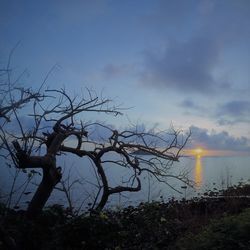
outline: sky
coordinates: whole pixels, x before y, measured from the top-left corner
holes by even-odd
[[[250,0],[81,0],[30,1],[26,0],[0,0],[0,67],[6,65],[9,53],[18,44],[12,59],[12,67],[17,73],[26,70],[27,73],[23,82],[26,86],[39,87],[48,72],[54,68],[47,81],[48,86],[55,88],[65,87],[72,95],[77,94],[86,87],[90,88],[122,105],[124,115],[116,118],[106,117],[96,117],[107,123],[122,128],[131,124],[139,124],[148,128],[156,126],[160,129],[167,129],[172,123],[175,128],[192,131],[191,147],[197,146],[215,150],[250,151]],[[94,119],[85,115],[82,119]]]

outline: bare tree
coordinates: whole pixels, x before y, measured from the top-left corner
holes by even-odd
[[[61,179],[62,173],[57,160],[61,154],[71,154],[81,157],[89,158],[94,168],[98,182],[98,189],[91,208],[95,211],[102,210],[111,195],[124,192],[136,192],[141,190],[141,177],[144,173],[148,173],[159,181],[168,184],[168,178],[176,178],[188,184],[188,180],[184,174],[170,175],[169,170],[174,161],[178,161],[181,151],[186,144],[191,133],[185,135],[180,131],[173,130],[169,133],[150,131],[143,131],[133,128],[120,132],[110,126],[95,122],[87,123],[83,121],[83,115],[87,112],[103,113],[117,115],[121,114],[119,106],[112,106],[109,99],[98,97],[94,91],[86,90],[87,95],[71,98],[64,89],[58,90],[46,90],[40,95],[41,89],[34,93],[28,89],[18,88],[10,82],[9,67],[2,73],[7,75],[7,82],[0,83],[2,100],[0,108],[1,130],[0,137],[1,141],[2,155],[12,160],[17,169],[36,171],[41,168],[43,175],[42,179],[27,209],[27,214],[31,219],[41,212],[52,192]],[[110,184],[106,169],[107,167],[124,168],[130,173],[129,177],[120,184]],[[91,132],[99,128],[106,131],[106,138],[91,136]],[[10,130],[4,124],[16,122],[15,130]],[[28,129],[22,121],[23,117],[30,119]]]
[[[44,96],[40,92],[41,88],[35,91],[30,88],[24,86],[20,83],[26,75],[26,70],[17,75],[12,68],[11,61],[14,51],[16,47],[10,52],[6,66],[2,66],[0,69],[0,157],[4,157],[6,165],[10,167],[14,164],[6,158],[6,150],[13,157],[13,153],[9,142],[12,137],[9,130],[5,128],[14,123],[10,122],[15,120],[16,126],[16,133],[24,135],[23,127],[19,118],[19,111],[23,109],[33,102],[39,102],[43,100]],[[11,203],[13,194],[15,193],[15,189],[16,181],[19,175],[20,171],[19,169],[15,169],[13,176],[12,183],[9,194],[4,196],[8,198],[6,204],[8,208]],[[28,175],[27,180],[23,183],[24,187],[22,194],[20,194],[19,199],[20,199],[26,188],[31,180],[32,175]],[[19,128],[21,131],[17,132]],[[41,86],[45,83],[46,78],[44,82]]]
[[[8,139],[12,137],[9,135],[7,130],[4,129],[5,125],[9,124],[11,121],[11,117],[17,120],[20,126],[18,127],[23,128],[18,117],[18,110],[23,108],[27,104],[32,101],[41,101],[44,97],[39,93],[40,91],[33,92],[32,89],[19,86],[19,80],[21,79],[25,72],[24,72],[14,79],[12,79],[12,71],[10,66],[11,60],[12,55],[15,49],[15,47],[11,52],[6,67],[0,68],[0,152],[1,150],[0,157],[4,157],[6,160],[6,164],[10,166],[6,157],[8,155],[8,151],[12,159],[14,156]],[[2,224],[5,217],[2,217],[0,223],[0,238],[7,248],[15,250],[19,249],[14,240],[4,228]],[[19,171],[16,170],[14,175],[9,197],[9,205],[14,192],[14,188]],[[29,175],[28,181],[24,183],[26,189],[31,179]],[[25,192],[25,189],[22,190]],[[5,151],[5,153],[2,152]]]
[[[43,208],[54,188],[61,179],[61,167],[57,166],[57,157],[63,153],[70,153],[82,157],[88,157],[93,164],[96,170],[97,176],[100,180],[99,185],[99,190],[93,204],[93,210],[100,211],[104,207],[111,195],[123,192],[136,192],[141,190],[141,182],[140,177],[143,172],[148,172],[158,180],[167,184],[166,177],[170,177],[177,178],[185,182],[189,181],[182,175],[171,175],[167,172],[174,161],[178,161],[180,154],[188,139],[189,135],[184,138],[180,131],[173,131],[164,139],[163,134],[158,134],[152,131],[147,132],[137,131],[136,129],[119,132],[115,129],[113,129],[100,123],[85,124],[77,119],[83,112],[98,112],[111,113],[115,115],[121,114],[116,107],[106,106],[111,102],[107,99],[100,99],[90,91],[88,93],[88,98],[78,101],[69,97],[64,90],[46,90],[47,98],[50,98],[48,94],[53,94],[52,98],[58,101],[56,104],[48,106],[48,101],[37,99],[33,99],[33,109],[34,127],[25,133],[21,122],[17,123],[21,126],[21,134],[8,134],[11,138],[15,150],[15,154],[10,143],[10,138],[6,139],[7,132],[3,130],[4,146],[9,153],[18,169],[41,168],[43,172],[43,178],[38,188],[29,205],[27,212],[30,217],[36,216]],[[122,185],[110,186],[105,170],[106,165],[125,168],[131,171],[131,177]],[[110,135],[106,140],[88,138],[88,132],[94,128],[100,127],[108,131]],[[69,143],[65,144],[65,140],[73,137],[75,138],[75,146]],[[46,150],[43,154],[33,154],[45,146]],[[114,153],[118,158],[113,158],[110,153]],[[42,107],[45,101],[46,108]],[[45,127],[51,130],[46,132]],[[15,119],[19,119],[17,115]]]

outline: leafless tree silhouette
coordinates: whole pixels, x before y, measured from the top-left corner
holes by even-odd
[[[0,136],[1,142],[1,155],[12,160],[17,168],[25,170],[30,169],[34,172],[38,169],[42,169],[43,175],[42,180],[29,204],[27,211],[28,217],[32,218],[39,214],[45,205],[53,190],[62,178],[61,168],[58,164],[57,159],[61,154],[71,154],[81,157],[88,157],[95,169],[98,182],[98,190],[92,205],[92,210],[97,212],[102,210],[111,195],[124,192],[136,192],[141,190],[141,179],[142,173],[147,172],[158,181],[168,184],[167,177],[176,178],[186,183],[189,181],[184,174],[172,175],[168,171],[174,161],[178,161],[181,151],[186,144],[191,133],[185,135],[180,131],[173,130],[167,134],[153,131],[141,131],[135,128],[128,129],[120,132],[112,127],[98,122],[90,123],[84,122],[84,114],[88,112],[111,114],[116,116],[121,114],[120,106],[112,106],[112,102],[108,99],[100,97],[93,91],[85,89],[85,96],[72,97],[63,89],[57,90],[47,89],[41,94],[41,88],[35,92],[31,90],[18,87],[10,81],[9,68],[1,71],[2,76],[7,76],[7,81],[0,84],[1,103],[0,108],[1,132]],[[107,178],[106,165],[118,168],[125,168],[131,173],[128,179],[121,184],[112,186]],[[87,134],[99,127],[110,135],[106,138],[91,137]],[[5,124],[15,123],[16,127],[11,132]],[[22,120],[25,116],[30,121],[27,129]]]

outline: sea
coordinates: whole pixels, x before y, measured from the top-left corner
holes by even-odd
[[[141,176],[142,189],[138,192],[126,192],[111,196],[107,204],[107,208],[118,209],[131,205],[136,206],[142,202],[161,201],[166,202],[171,199],[190,199],[194,197],[198,197],[209,191],[218,191],[236,185],[250,183],[250,156],[221,156],[211,157],[213,156],[197,157],[192,156],[188,157],[182,157],[179,162],[175,162],[169,169],[169,175],[185,174],[191,182],[189,184],[172,177],[164,178],[165,182],[158,182],[154,177],[149,174],[145,174]],[[59,163],[63,170],[63,179],[64,187],[59,183],[47,203],[47,205],[59,204],[65,207],[69,207],[69,199],[78,212],[87,210],[92,206],[99,190],[99,185],[96,179],[96,172],[94,167],[89,160],[84,158],[72,157],[69,162],[68,157],[61,157]],[[40,174],[35,174],[29,179],[28,174],[14,168],[7,166],[1,161],[0,190],[0,201],[7,203],[12,207],[25,209],[38,185],[42,178]],[[124,169],[113,166],[110,166],[105,169],[111,186],[124,185],[130,180],[131,173]],[[10,194],[11,190],[13,191],[10,200]],[[13,184],[14,178],[16,183]]]

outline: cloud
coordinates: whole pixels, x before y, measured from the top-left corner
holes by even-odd
[[[249,0],[241,0],[237,1],[233,0],[202,0],[204,1],[196,0],[187,1],[179,0],[170,1],[160,0],[158,5],[155,9],[150,19],[151,22],[154,22],[155,26],[160,30],[162,26],[168,32],[171,30],[176,29],[180,34],[189,28],[189,33],[193,32],[195,34],[206,34],[211,37],[216,37],[227,43],[237,43],[250,38],[248,30],[249,24],[249,12],[250,4]],[[187,34],[183,34],[184,37]]]
[[[248,101],[233,101],[229,102],[220,106],[219,114],[225,115],[223,114],[230,115],[236,117],[246,116],[250,116],[250,102]]]
[[[119,77],[123,77],[127,75],[130,75],[135,73],[135,65],[131,64],[117,64],[109,63],[104,66],[102,70],[102,74],[105,78],[109,79]]]
[[[179,102],[179,105],[180,107],[186,109],[184,110],[189,110],[198,112],[199,114],[203,114],[204,112],[208,113],[208,110],[201,105],[198,104],[193,101],[194,100],[188,99],[183,100],[180,104]]]
[[[188,4],[184,1],[161,1],[160,8],[155,11],[155,26],[162,36],[162,41],[165,41],[163,50],[156,52],[151,48],[145,50],[144,55],[143,70],[141,74],[141,82],[147,85],[157,88],[173,89],[177,91],[181,91],[206,94],[213,93],[220,93],[219,89],[225,91],[225,84],[221,79],[226,78],[229,70],[225,57],[237,49],[237,53],[242,53],[243,50],[249,48],[250,37],[250,33],[247,32],[249,24],[249,1],[214,1],[188,1]],[[228,88],[234,83],[233,78],[230,82],[226,82]],[[183,5],[189,5],[184,8]],[[159,18],[156,17],[158,12]]]
[[[218,106],[216,114],[216,117],[220,117],[218,119],[218,123],[221,125],[225,125],[227,124],[232,125],[241,122],[249,123],[250,121],[250,102],[248,101],[234,100]]]
[[[213,130],[212,131],[208,131],[207,129],[197,127],[193,125],[190,129],[192,133],[191,140],[191,145],[189,146],[194,147],[200,145],[205,147],[209,149],[219,150],[223,150],[244,151],[250,151],[250,141],[249,139],[245,137],[241,137],[237,138],[229,134],[228,132],[224,131],[218,133]]]
[[[18,136],[19,135],[23,132],[20,130],[22,130],[26,133],[28,133],[34,130],[36,126],[34,118],[35,117],[22,115],[18,117],[19,121],[16,118],[12,117],[11,122],[5,124],[4,126],[4,130],[11,134]],[[51,131],[52,128],[54,124],[54,122],[50,121],[46,121],[42,120],[40,124],[40,126],[39,133]],[[0,126],[2,125],[1,123]],[[20,126],[21,124],[21,128]]]
[[[213,76],[212,72],[219,58],[219,45],[215,40],[203,37],[196,37],[186,42],[171,42],[160,55],[149,51],[145,51],[145,65],[142,77],[142,81],[154,86],[168,88],[190,92],[197,92],[202,93],[213,92],[216,82]]]
[[[179,107],[180,107],[185,110],[185,114],[190,114],[190,112],[199,116],[205,116],[216,121],[217,123],[218,124],[222,126],[227,125],[235,125],[239,123],[250,123],[250,103],[249,101],[241,100],[234,100],[226,102],[222,104],[216,104],[215,102],[215,106],[211,105],[212,104],[206,105],[205,106],[203,102],[200,106],[200,104],[191,99],[186,99],[179,103]]]
[[[191,133],[191,137],[188,142],[186,146],[187,148],[202,147],[212,150],[220,150],[240,152],[250,152],[250,139],[244,136],[238,137],[231,135],[227,131],[217,132],[214,130],[209,130],[205,128],[201,128],[193,125],[190,128]],[[141,124],[136,127],[126,129],[132,131],[143,132],[148,132],[154,134],[156,133],[160,138],[170,142],[174,139],[171,128],[169,130],[163,131],[158,130],[157,126],[147,130],[147,126],[145,124]],[[160,140],[155,141],[156,144],[164,147],[167,145]],[[152,142],[152,137],[148,137],[148,142]],[[185,137],[187,131],[184,131],[182,135]]]

